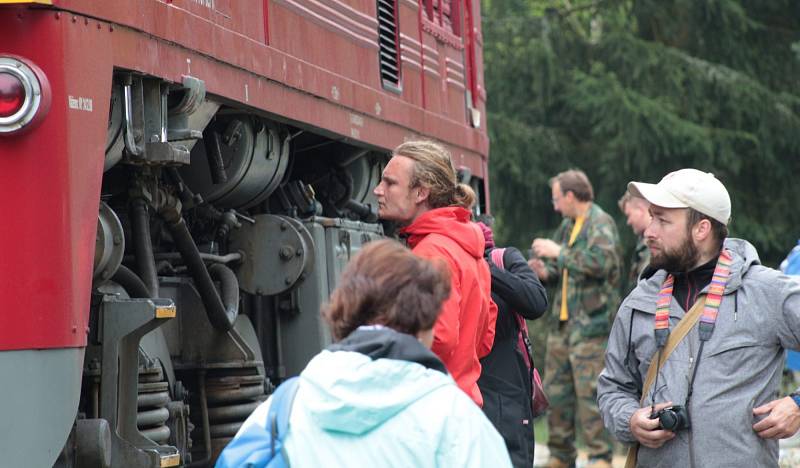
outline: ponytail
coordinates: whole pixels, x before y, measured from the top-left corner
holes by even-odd
[[[473,189],[469,185],[462,183],[458,183],[455,188],[453,196],[453,201],[452,205],[460,206],[469,210],[475,205],[477,197]]]

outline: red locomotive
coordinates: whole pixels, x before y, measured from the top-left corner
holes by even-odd
[[[376,219],[372,192],[392,148],[405,139],[425,137],[447,144],[461,173],[482,197],[478,211],[486,210],[487,141],[478,0],[0,0],[0,213],[0,239],[5,247],[0,259],[0,403],[0,466],[100,467],[209,466],[252,409],[286,376],[297,373],[330,339],[317,314],[348,258],[364,243],[391,230]]]

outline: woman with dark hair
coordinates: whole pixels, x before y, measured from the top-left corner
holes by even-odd
[[[481,411],[456,385],[439,359],[429,350],[433,337],[433,326],[451,289],[447,267],[416,256],[396,241],[380,240],[369,244],[351,261],[322,313],[329,324],[336,343],[313,358],[300,375],[299,385],[289,419],[289,428],[283,445],[286,458],[292,467],[391,467],[511,467],[509,457],[501,437]],[[264,432],[271,397],[248,418],[231,444],[255,427]],[[239,466],[236,460],[226,459],[226,466]],[[271,443],[266,437],[263,445]]]

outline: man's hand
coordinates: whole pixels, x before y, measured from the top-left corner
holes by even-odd
[[[532,243],[532,249],[535,255],[539,257],[546,258],[555,258],[559,256],[561,250],[561,246],[557,243],[549,239],[537,238]]]
[[[753,430],[757,433],[759,437],[767,439],[781,439],[790,437],[796,433],[800,427],[800,408],[791,397],[784,397],[753,409],[753,415],[758,416],[769,414],[766,418],[753,425]]]
[[[545,265],[541,259],[537,258],[533,258],[528,260],[528,264],[535,273],[540,281],[546,281],[549,275]]]
[[[653,409],[648,406],[637,410],[631,417],[629,424],[632,435],[643,445],[649,448],[659,448],[666,442],[675,437],[675,432],[664,430],[659,428],[659,419],[650,419]],[[666,402],[655,405],[654,411],[657,412],[666,407],[672,406],[672,402]]]

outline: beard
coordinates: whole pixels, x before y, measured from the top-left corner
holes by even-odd
[[[699,258],[699,251],[696,245],[692,241],[688,235],[684,237],[680,246],[673,250],[668,250],[663,247],[658,252],[658,254],[651,254],[650,266],[656,269],[663,269],[670,273],[683,272],[687,272],[695,266]],[[648,246],[652,243],[648,242]]]

